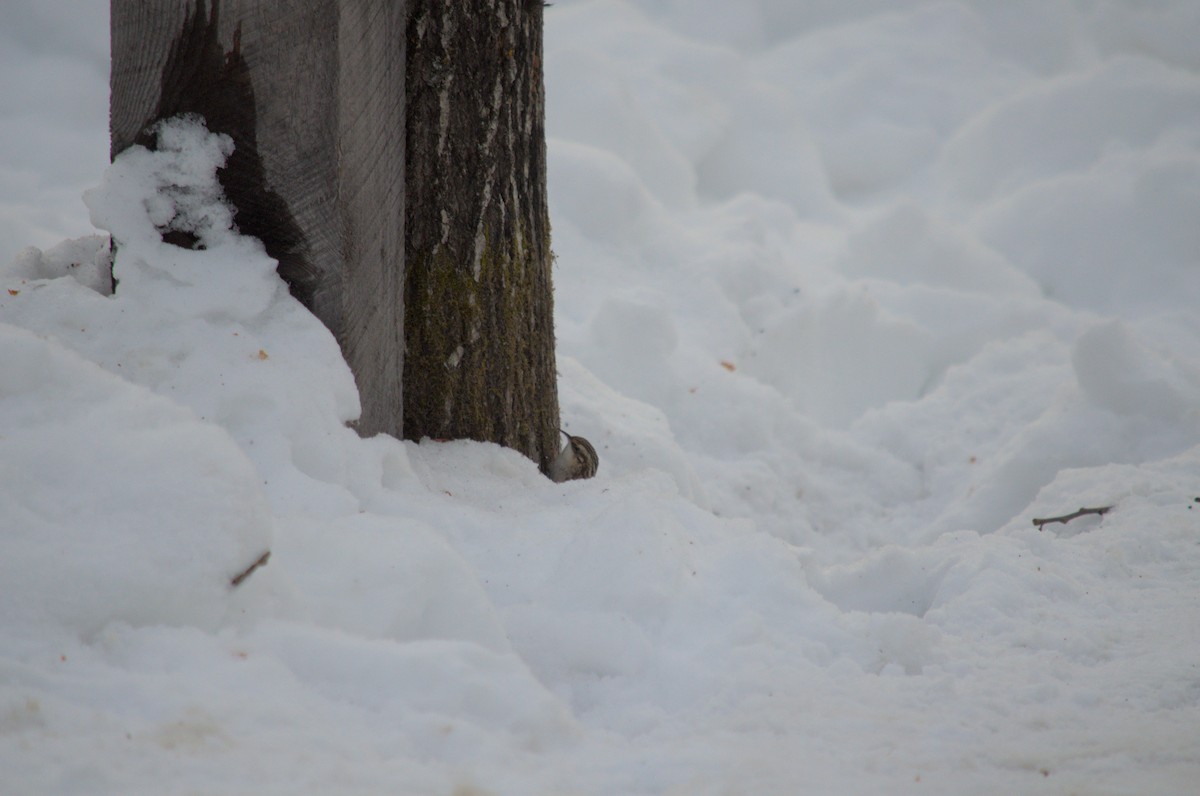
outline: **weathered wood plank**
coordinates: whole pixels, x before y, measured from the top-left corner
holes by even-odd
[[[113,156],[133,143],[152,143],[144,131],[157,120],[188,111],[204,116],[211,129],[231,135],[237,148],[220,176],[242,232],[261,238],[293,293],[333,331],[358,382],[363,405],[360,433],[402,433],[403,138],[405,0],[112,0],[111,149]]]
[[[361,392],[377,396],[389,396],[362,418],[360,431],[384,431],[400,437],[403,419],[402,382],[404,350],[403,268],[396,267],[404,251],[405,209],[404,91],[405,69],[405,2],[341,2],[338,41],[340,71],[338,99],[339,139],[338,192],[343,223],[342,238],[347,265],[343,287],[343,346],[355,355],[355,370]]]

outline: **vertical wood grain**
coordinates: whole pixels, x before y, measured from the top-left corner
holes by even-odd
[[[339,152],[337,181],[346,266],[342,292],[344,346],[356,359],[350,364],[359,376],[360,391],[388,398],[365,407],[358,427],[362,433],[386,432],[401,437],[403,417],[402,381],[404,350],[403,269],[396,266],[404,247],[405,150],[404,117],[405,41],[404,37],[405,3],[400,0],[343,0],[338,25],[339,80]]]

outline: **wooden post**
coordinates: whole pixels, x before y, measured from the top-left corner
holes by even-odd
[[[147,130],[155,121],[189,111],[204,116],[210,129],[232,136],[236,149],[220,176],[241,231],[261,239],[293,294],[333,331],[357,380],[363,406],[359,432],[402,434],[405,141],[404,130],[406,1],[396,0],[111,0],[111,155],[135,143],[153,145]]]

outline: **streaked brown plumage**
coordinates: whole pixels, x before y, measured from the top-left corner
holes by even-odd
[[[567,437],[567,443],[551,464],[549,473],[552,480],[556,482],[562,482],[570,480],[591,478],[596,474],[598,467],[598,456],[594,448],[588,440],[582,437],[572,435],[560,429],[561,433]]]

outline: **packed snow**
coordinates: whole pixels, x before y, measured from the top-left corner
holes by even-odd
[[[1194,794],[1200,775],[1200,127],[1200,3],[1120,0],[557,0],[545,13],[549,169],[561,410],[566,428],[593,441],[602,461],[595,479],[554,485],[517,453],[484,443],[361,439],[346,426],[360,410],[352,378],[331,335],[289,295],[259,241],[240,235],[214,176],[233,146],[192,117],[162,124],[156,152],[134,147],[107,165],[107,4],[20,1],[0,7],[0,793],[11,794],[179,793],[330,794]],[[187,251],[161,242],[164,228],[193,233],[204,247]],[[1109,510],[1036,526],[1084,507]]]

